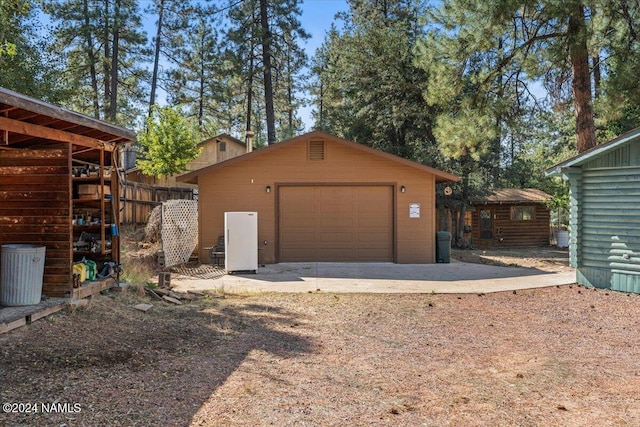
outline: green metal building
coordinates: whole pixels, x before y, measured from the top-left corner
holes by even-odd
[[[640,293],[640,127],[546,170],[546,176],[560,176],[570,181],[570,262],[577,272],[577,282],[581,284],[626,292]]]

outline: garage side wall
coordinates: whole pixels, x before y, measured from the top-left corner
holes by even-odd
[[[308,184],[313,185],[325,185],[333,183],[343,185],[354,183],[359,185],[380,184],[392,186],[393,192],[394,237],[395,261],[399,263],[435,263],[435,178],[432,174],[328,140],[311,139],[316,143],[324,142],[323,155],[320,160],[310,160],[309,155],[309,141],[300,141],[265,154],[202,174],[198,177],[200,224],[200,261],[209,262],[205,247],[215,245],[219,236],[224,234],[224,211],[257,211],[259,215],[259,263],[278,263],[277,242],[277,191],[280,186]],[[419,205],[419,218],[409,218],[409,204]]]

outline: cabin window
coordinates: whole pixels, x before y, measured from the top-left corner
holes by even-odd
[[[534,220],[534,206],[515,206],[511,208],[511,221],[525,221]]]
[[[324,141],[310,141],[309,144],[308,159],[311,161],[323,161],[325,158],[325,146]]]
[[[219,144],[219,151],[221,152],[225,152],[226,150],[226,142],[224,141],[220,141]]]

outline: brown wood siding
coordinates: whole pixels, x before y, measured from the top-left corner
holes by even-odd
[[[70,176],[67,144],[60,149],[32,150],[28,149],[0,151],[0,244],[23,243],[44,245],[46,248],[43,293],[48,296],[63,296],[71,290],[71,261]]]
[[[550,214],[548,209],[544,205],[537,203],[526,203],[510,204],[504,203],[502,204],[480,204],[474,205],[476,210],[473,214],[472,231],[472,245],[478,247],[513,247],[536,246],[544,246],[549,245],[550,221]],[[480,239],[480,221],[479,216],[481,210],[492,210],[493,213],[494,233],[493,239]],[[535,210],[534,219],[525,221],[521,220],[511,220],[511,206],[534,206]]]
[[[288,184],[373,183],[395,184],[394,197],[394,234],[396,245],[395,261],[399,263],[435,263],[435,178],[432,174],[380,157],[333,142],[327,138],[324,161],[309,161],[307,155],[307,143],[303,141],[263,155],[200,175],[198,179],[199,187],[199,239],[201,261],[208,262],[205,247],[215,245],[219,236],[224,232],[224,211],[259,211],[259,241],[263,243],[259,255],[259,263],[273,263],[277,261],[276,243],[276,208],[277,186]],[[421,207],[421,218],[409,218],[409,203],[419,203]],[[402,194],[398,189],[405,185],[406,191]],[[266,191],[267,186],[271,186],[271,192]]]
[[[393,262],[393,186],[363,185],[340,185],[308,186],[284,186],[279,188],[278,210],[279,214],[279,260],[283,262],[301,262],[305,261],[320,262],[340,261],[359,262]]]

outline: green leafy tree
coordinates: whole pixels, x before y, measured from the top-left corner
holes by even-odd
[[[27,18],[31,12],[32,6],[30,1],[20,0],[4,0],[0,2],[0,62],[3,56],[14,57],[17,51],[17,44],[12,38],[16,36],[20,37],[22,31],[15,31],[22,30],[23,20]]]
[[[154,108],[151,115],[147,121],[147,130],[142,132],[138,139],[139,144],[142,149],[142,159],[138,159],[137,165],[145,174],[158,177],[175,175],[185,171],[187,164],[199,155],[200,150],[197,146],[197,140],[188,122],[182,115],[177,107],[166,107],[162,108]]]

